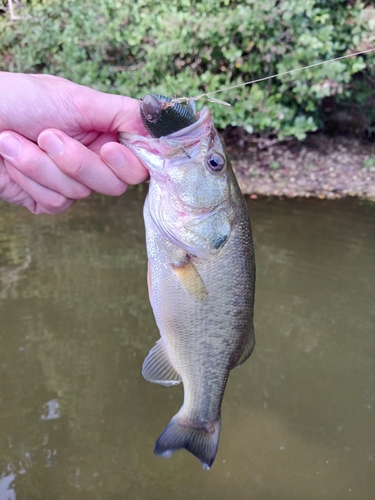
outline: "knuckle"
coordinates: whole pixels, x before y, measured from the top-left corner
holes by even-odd
[[[65,173],[70,177],[76,179],[81,177],[86,168],[85,167],[85,163],[80,161],[76,161],[70,163],[64,164],[61,166]]]
[[[22,172],[23,174],[32,179],[37,177],[40,171],[40,161],[34,158],[29,158],[25,160],[27,161],[23,161],[20,158],[17,162],[15,158],[12,162],[11,162],[13,166]]]

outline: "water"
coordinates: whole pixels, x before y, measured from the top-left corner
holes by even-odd
[[[0,213],[0,500],[53,500],[187,499],[228,500],[375,499],[375,205],[350,202],[250,200],[257,264],[256,322],[257,348],[248,362],[231,373],[223,405],[223,426],[218,455],[212,469],[205,473],[196,459],[184,451],[164,460],[153,456],[154,441],[182,402],[182,387],[166,388],[145,382],[140,375],[141,362],[158,337],[147,296],[146,263],[142,209],[145,192],[134,190],[117,199],[93,197],[59,217],[33,216],[24,209],[1,203]]]

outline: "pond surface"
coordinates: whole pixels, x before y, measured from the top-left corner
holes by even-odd
[[[218,455],[210,472],[204,471],[197,460],[184,450],[165,460],[152,455],[155,440],[182,403],[182,387],[166,388],[145,382],[140,373],[142,362],[158,336],[147,294],[146,261],[142,207],[146,191],[133,189],[120,198],[93,197],[79,204],[60,217],[34,216],[21,208],[0,203],[0,500],[62,500],[179,499],[236,500],[375,499],[375,205],[353,202],[249,200],[257,262],[256,325],[257,346],[249,361],[231,373],[223,404],[223,425]]]

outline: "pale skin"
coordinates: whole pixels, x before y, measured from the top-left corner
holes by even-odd
[[[52,75],[34,75],[0,72],[0,198],[10,203],[22,205],[35,214],[58,214],[64,212],[78,200],[87,197],[93,191],[115,196],[124,193],[129,184],[136,184],[148,179],[148,172],[130,150],[117,142],[118,131],[144,135],[145,131],[139,115],[139,101],[131,98],[103,93]]]

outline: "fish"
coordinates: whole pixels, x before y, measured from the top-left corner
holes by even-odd
[[[144,207],[148,269],[147,277],[150,301],[160,336],[143,363],[142,374],[147,381],[167,386],[183,383],[184,397],[182,407],[170,421],[156,442],[154,451],[157,456],[168,457],[178,450],[185,449],[197,457],[206,471],[211,468],[217,454],[221,425],[221,404],[230,371],[244,362],[252,354],[255,344],[253,318],[255,283],[255,263],[251,227],[247,206],[238,184],[222,139],[215,127],[208,106],[197,112],[194,103],[176,104],[168,97],[151,94],[140,101],[140,110],[148,135],[142,136],[120,132],[119,140],[131,150],[148,170],[150,175],[149,188]]]

